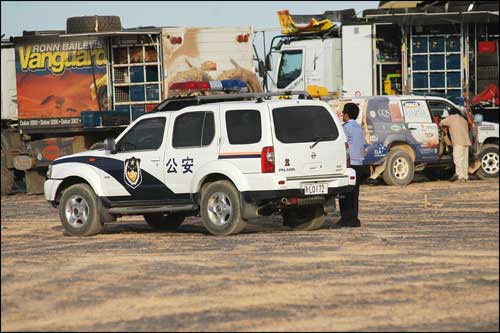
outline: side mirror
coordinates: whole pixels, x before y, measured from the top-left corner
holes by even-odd
[[[269,53],[266,55],[265,62],[265,66],[267,70],[268,71],[272,71],[272,57],[271,53]]]
[[[474,122],[479,126],[481,126],[482,122],[483,122],[484,118],[482,114],[475,114],[474,117]]]
[[[104,150],[108,153],[115,154],[116,152],[116,143],[114,138],[108,138],[104,140]]]
[[[258,71],[259,77],[264,77],[266,72],[266,70],[264,62],[261,60],[259,60],[258,63]]]

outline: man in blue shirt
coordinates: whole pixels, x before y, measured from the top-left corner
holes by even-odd
[[[353,168],[356,172],[356,184],[354,190],[343,194],[339,196],[339,201],[341,218],[336,225],[338,227],[360,227],[360,221],[358,217],[358,208],[359,204],[358,200],[359,196],[359,187],[363,173],[364,148],[365,142],[363,130],[356,120],[359,114],[359,109],[357,105],[353,103],[348,103],[344,105],[343,114],[343,119],[344,123],[343,128],[346,138],[348,144],[351,168]]]

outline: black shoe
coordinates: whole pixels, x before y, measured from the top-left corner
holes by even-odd
[[[370,185],[376,185],[378,184],[378,180],[377,179],[367,178],[366,181],[367,184]]]
[[[356,221],[348,223],[345,223],[341,226],[346,227],[359,227],[361,226],[360,221],[359,219]]]
[[[332,226],[332,228],[336,229],[341,228],[344,226],[345,226],[345,222],[342,218],[338,220],[337,223]]]
[[[451,182],[455,182],[459,179],[457,175],[454,175],[453,177],[448,180]]]

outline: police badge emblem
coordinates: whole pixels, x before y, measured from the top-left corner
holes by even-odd
[[[127,185],[134,189],[141,184],[142,180],[142,176],[140,166],[140,159],[138,159],[134,157],[125,160],[124,167],[124,180]]]

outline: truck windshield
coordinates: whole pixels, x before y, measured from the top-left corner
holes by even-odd
[[[335,123],[329,111],[325,108],[321,106],[294,106],[290,107],[284,107],[273,109],[273,118],[276,138],[283,143],[292,143],[315,142],[319,138],[323,141],[332,141],[338,139],[339,132]]]
[[[277,88],[281,89],[285,88],[300,76],[302,71],[302,50],[291,50],[282,52],[282,57],[278,73],[277,84]]]

